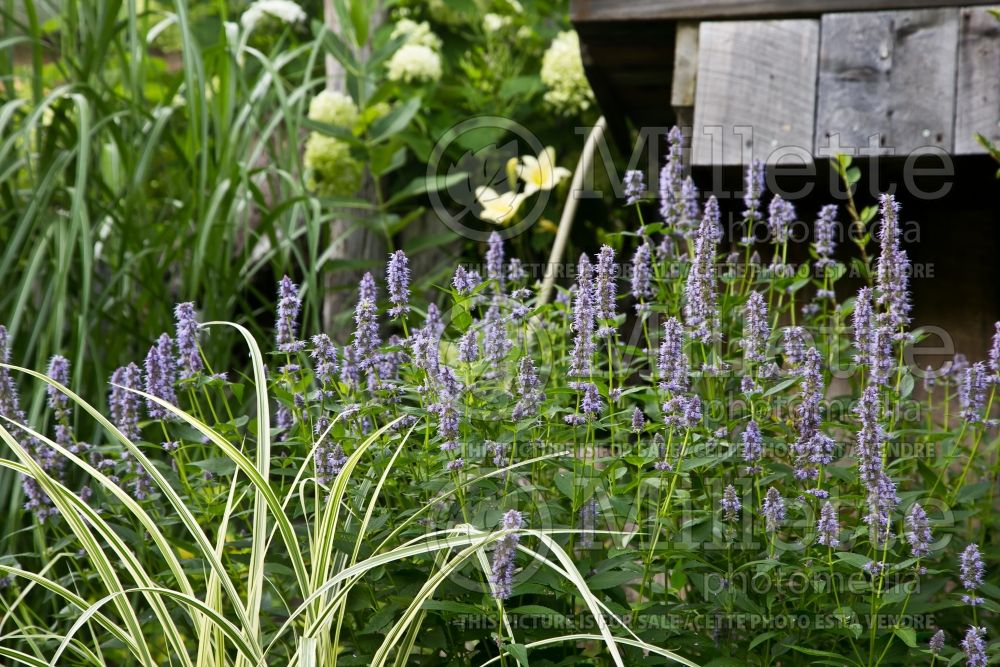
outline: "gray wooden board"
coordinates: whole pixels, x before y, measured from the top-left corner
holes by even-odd
[[[930,145],[951,152],[954,145],[955,84],[958,36],[958,9],[945,9],[829,14],[822,17],[815,147],[816,154],[824,156],[851,148],[875,149],[868,154],[906,154]]]
[[[703,22],[700,28],[692,155],[693,164],[744,164],[752,157],[763,160],[790,151],[807,158],[813,146],[817,63],[819,47],[819,21],[807,20]]]
[[[995,144],[1000,144],[1000,22],[982,7],[967,7],[960,10],[960,22],[955,127],[955,154],[985,153],[985,148],[975,140],[975,133],[981,133]]]

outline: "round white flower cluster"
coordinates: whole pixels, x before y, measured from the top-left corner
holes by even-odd
[[[351,97],[339,91],[325,90],[314,97],[309,105],[308,117],[312,120],[323,123],[351,128],[356,124],[359,118],[359,110]]]
[[[349,144],[338,138],[312,131],[307,141],[303,159],[306,170],[306,185],[312,192],[327,196],[350,196],[359,189],[363,172],[363,165],[351,155]],[[314,121],[352,129],[359,121],[359,109],[351,97],[339,91],[325,90],[315,96],[310,103],[308,117]]]
[[[594,96],[585,75],[580,54],[579,38],[575,31],[565,31],[558,34],[543,57],[540,75],[542,81],[548,89],[544,96],[545,101],[558,113],[565,115],[571,115],[588,109],[594,101]]]
[[[425,46],[436,51],[441,48],[442,43],[439,37],[431,31],[429,23],[425,21],[421,22],[417,22],[408,18],[403,18],[397,22],[391,34],[391,38],[405,37],[405,44],[417,44]]]
[[[292,25],[304,22],[307,16],[303,9],[293,0],[255,0],[243,13],[240,20],[244,29],[251,32],[262,19],[270,17],[283,23]]]
[[[404,18],[397,23],[392,33],[393,38],[405,35],[406,43],[397,50],[386,64],[388,78],[393,81],[414,82],[431,82],[439,80],[442,74],[442,63],[440,54],[441,42],[440,38],[432,32],[427,22],[418,22]]]
[[[306,184],[310,191],[326,196],[349,196],[355,194],[360,187],[364,165],[351,155],[349,145],[340,139],[312,132],[307,141],[304,156],[304,164],[306,168]]]
[[[483,16],[483,28],[486,33],[493,33],[498,32],[509,26],[512,21],[512,17],[493,13],[488,13]]]

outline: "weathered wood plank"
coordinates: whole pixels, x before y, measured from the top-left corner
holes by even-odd
[[[592,22],[609,22],[643,20],[701,20],[817,17],[823,13],[953,7],[995,4],[995,0],[627,0],[571,0],[570,7],[571,20],[575,23]]]
[[[678,124],[682,126],[690,126],[693,122],[693,110],[695,102],[698,60],[699,41],[699,24],[694,22],[679,22],[676,26],[675,53],[672,83],[671,88],[671,105],[677,115]]]
[[[815,153],[823,156],[850,148],[871,150],[869,154],[902,155],[930,145],[951,152],[954,144],[955,81],[958,34],[958,9],[935,9],[906,11],[824,15],[821,22],[822,42],[820,51]]]
[[[985,153],[985,149],[975,140],[975,134],[980,133],[996,144],[1000,143],[1000,23],[984,8],[965,7],[960,11],[960,26],[955,126],[955,154]]]
[[[776,151],[796,146],[798,153],[807,156],[811,151],[814,126],[817,60],[819,48],[819,22],[812,20],[721,22],[703,22],[700,29],[697,83],[692,157],[693,165],[744,164],[751,158],[765,160]]]

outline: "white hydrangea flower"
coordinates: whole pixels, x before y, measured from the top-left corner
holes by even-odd
[[[240,20],[244,30],[252,31],[260,20],[268,16],[284,23],[292,25],[304,22],[307,17],[303,9],[293,0],[255,0],[243,13]]]
[[[419,44],[405,44],[393,54],[387,64],[388,78],[393,81],[413,82],[418,81],[438,81],[442,74],[442,65],[440,55],[434,50],[427,46]]]
[[[549,88],[543,97],[553,109],[564,115],[571,115],[589,108],[595,99],[585,75],[580,54],[579,38],[575,31],[565,31],[558,34],[544,55],[540,74],[542,82]]]
[[[356,193],[360,186],[363,173],[363,165],[351,155],[348,144],[336,138],[312,132],[307,140],[303,161],[306,168],[306,184],[309,190],[323,196],[348,196]]]
[[[408,18],[403,18],[397,22],[391,34],[391,38],[395,39],[402,36],[406,38],[406,44],[414,44],[424,46],[436,51],[440,49],[442,44],[441,39],[435,34],[431,30],[429,23],[425,21],[419,23]]]
[[[308,117],[312,120],[323,123],[351,128],[357,123],[359,116],[359,110],[352,98],[342,92],[330,90],[323,90],[311,100],[309,108]]]
[[[486,13],[483,18],[483,28],[486,33],[494,33],[499,31],[510,25],[511,21],[511,17],[507,16],[503,16],[495,13]]]

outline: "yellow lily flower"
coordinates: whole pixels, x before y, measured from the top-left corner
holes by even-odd
[[[484,209],[478,214],[481,219],[500,225],[504,224],[512,218],[519,208],[524,198],[523,194],[511,191],[500,194],[490,187],[484,186],[478,186],[475,193],[477,201]]]
[[[519,176],[525,183],[524,195],[528,196],[541,190],[551,190],[564,178],[570,176],[571,172],[566,168],[556,166],[554,148],[550,146],[544,149],[538,157],[528,155],[523,157],[519,166]]]

